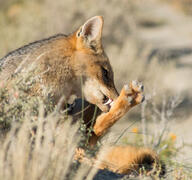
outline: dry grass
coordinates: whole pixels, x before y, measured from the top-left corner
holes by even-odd
[[[149,61],[149,57],[155,49],[162,50],[162,47],[169,51],[170,48],[182,48],[185,41],[184,47],[188,46],[188,41],[191,37],[191,31],[186,31],[192,27],[187,25],[191,17],[184,18],[177,10],[173,12],[169,5],[176,2],[176,6],[188,12],[192,5],[187,6],[184,1],[172,1],[168,6],[160,1],[149,0],[148,3],[137,0],[131,1],[99,0],[96,5],[95,2],[90,0],[81,1],[75,0],[58,0],[57,2],[50,0],[35,0],[31,1],[17,0],[6,1],[0,0],[0,56],[5,55],[9,51],[35,40],[41,39],[50,35],[57,33],[69,34],[71,30],[75,30],[88,18],[95,15],[103,15],[105,20],[104,33],[104,46],[113,66],[115,75],[115,80],[118,90],[126,83],[133,79],[138,79],[142,81],[145,86],[145,91],[148,98],[147,104],[137,107],[124,118],[119,124],[115,125],[114,131],[119,133],[121,128],[128,127],[123,135],[115,135],[115,140],[119,139],[124,144],[130,143],[142,146],[145,145],[150,145],[157,150],[165,161],[168,167],[168,175],[167,179],[190,179],[191,175],[191,164],[177,159],[178,151],[184,147],[177,146],[178,134],[174,131],[170,136],[171,126],[181,122],[174,120],[180,118],[184,119],[190,117],[190,106],[185,106],[192,103],[188,100],[192,97],[190,91],[192,87],[190,79],[191,75],[190,62],[188,62],[186,56],[179,58],[165,58],[156,53]],[[12,123],[12,128],[7,135],[1,134],[0,165],[0,179],[40,179],[62,179],[70,174],[71,179],[83,179],[84,175],[87,179],[92,179],[96,170],[83,165],[79,167],[75,164],[71,169],[72,160],[72,156],[77,145],[80,140],[75,137],[78,126],[71,127],[68,119],[55,112],[53,107],[48,106],[42,98],[28,98],[26,102],[26,92],[16,87],[7,95],[1,85],[0,99],[1,103],[0,116],[1,125],[8,127]],[[141,126],[137,125],[137,133],[126,134],[133,126],[129,127],[130,119],[131,123],[136,121],[141,122]],[[179,68],[179,63],[184,61],[188,63],[186,68]],[[11,97],[12,103],[6,103],[4,97]],[[37,129],[37,133],[33,135],[32,130],[36,125]],[[44,110],[48,112],[48,116],[43,115]],[[112,137],[107,143],[114,142]],[[182,45],[173,46],[179,42]],[[146,134],[150,134],[149,138],[146,138]],[[176,104],[182,100],[181,105]],[[173,34],[174,38],[169,38]],[[182,38],[177,40],[177,36]],[[180,101],[176,101],[178,96]],[[17,122],[25,122],[21,124]]]
[[[16,179],[30,179],[34,180],[39,179],[53,180],[51,179],[83,179],[84,176],[89,176],[93,177],[94,174],[91,172],[91,167],[83,166],[79,167],[78,163],[73,160],[73,158],[79,139],[77,135],[77,130],[78,126],[71,126],[69,119],[64,121],[62,125],[58,126],[58,121],[62,119],[59,114],[55,113],[50,114],[47,118],[43,117],[43,112],[40,112],[40,114],[36,121],[32,123],[31,116],[26,116],[22,125],[17,123],[12,123],[12,128],[5,138],[1,139],[2,140],[1,144],[0,157],[1,167],[0,178],[9,180]],[[35,125],[37,129],[36,134],[32,133]]]
[[[11,90],[8,90],[6,83],[1,89],[0,92],[1,99],[0,104],[1,109],[0,112],[1,117],[0,126],[1,135],[0,140],[1,149],[0,150],[0,179],[16,179],[14,180],[23,179],[45,179],[83,179],[84,177],[88,177],[92,178],[96,172],[93,167],[85,166],[87,165],[81,166],[78,162],[74,160],[75,149],[80,146],[84,146],[85,141],[82,127],[79,131],[80,124],[78,123],[72,126],[72,119],[66,114],[62,112],[56,107],[53,106],[49,97],[34,97],[28,96],[28,92],[33,85],[33,76],[28,77],[30,73],[27,76],[15,77],[15,79]],[[30,86],[28,82],[32,82]]]

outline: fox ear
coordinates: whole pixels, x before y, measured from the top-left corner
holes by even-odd
[[[76,35],[78,36],[76,37],[82,37],[88,45],[96,44],[101,43],[101,39],[103,23],[103,19],[102,16],[96,16],[89,19],[89,20],[85,22],[85,24],[81,26],[79,30],[78,30]]]

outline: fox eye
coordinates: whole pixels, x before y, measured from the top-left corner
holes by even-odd
[[[109,79],[109,74],[107,69],[106,71],[106,69],[102,67],[101,70],[102,68],[102,77],[104,82],[107,83]]]

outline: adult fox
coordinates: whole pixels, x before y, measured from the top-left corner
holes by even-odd
[[[90,141],[90,144],[95,144],[100,136],[101,136],[119,119],[132,107],[142,102],[144,98],[142,94],[143,89],[143,85],[133,80],[129,85],[125,85],[119,95],[115,87],[112,68],[106,54],[103,49],[101,40],[103,24],[103,18],[100,16],[95,16],[87,21],[76,31],[68,36],[61,34],[56,35],[49,38],[34,42],[29,44],[9,53],[3,58],[0,61],[1,72],[0,77],[0,81],[8,81],[12,79],[14,74],[18,74],[23,71],[32,67],[35,67],[33,76],[38,76],[39,80],[34,85],[31,94],[34,95],[45,95],[45,93],[51,93],[55,106],[64,94],[67,100],[74,94],[78,97],[82,96],[81,88],[83,91],[84,97],[88,102],[97,106],[100,110],[100,115],[97,116],[93,127],[93,135]],[[154,152],[150,151],[146,156],[146,150],[143,150],[143,153],[135,151],[138,155],[133,162],[133,156],[126,160],[126,164],[135,163],[143,163],[139,161],[148,155],[154,160]],[[121,154],[121,148],[119,148],[119,154]],[[117,168],[120,169],[120,165],[117,164]]]

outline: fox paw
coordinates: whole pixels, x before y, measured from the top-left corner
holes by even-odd
[[[124,85],[124,86],[120,94],[120,98],[121,97],[127,98],[128,102],[133,106],[141,103],[144,101],[145,97],[143,94],[144,88],[143,84],[139,82],[134,80],[129,83],[129,85]]]

